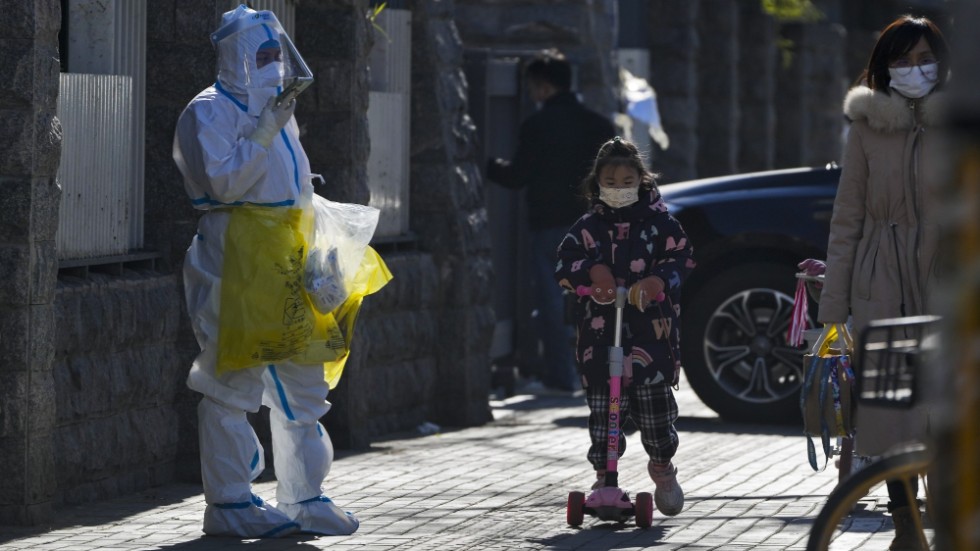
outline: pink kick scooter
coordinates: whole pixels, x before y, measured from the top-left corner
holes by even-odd
[[[631,503],[628,492],[618,487],[618,467],[619,445],[622,422],[620,408],[621,386],[624,369],[621,339],[623,310],[626,303],[627,290],[619,286],[616,291],[616,320],[614,332],[614,343],[609,349],[609,362],[610,384],[607,442],[607,457],[605,479],[605,486],[594,490],[586,497],[582,491],[571,491],[568,496],[566,514],[567,523],[571,526],[581,526],[585,513],[605,521],[626,522],[631,516],[635,517],[636,525],[641,528],[651,527],[654,508],[652,494],[643,491],[636,495],[636,504]],[[590,294],[590,288],[582,286],[577,289],[578,296],[586,296]],[[656,299],[662,302],[662,292]]]

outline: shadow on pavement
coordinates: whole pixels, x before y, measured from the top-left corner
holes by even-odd
[[[717,417],[698,417],[681,415],[675,425],[678,430],[687,432],[795,436],[802,436],[802,423],[776,423],[768,424],[727,421]],[[559,395],[518,395],[501,402],[492,403],[495,411],[502,412],[523,413],[539,410],[559,408],[581,408],[581,414],[551,419],[554,425],[562,427],[585,427],[587,423],[588,410],[583,396]],[[507,417],[501,417],[497,422],[505,421]]]
[[[676,430],[684,432],[767,435],[792,436],[802,436],[802,427],[783,425],[770,425],[729,422],[718,418],[688,417],[681,416],[675,424]],[[572,416],[553,419],[552,423],[560,427],[586,427],[588,411],[584,411],[581,416]],[[628,427],[624,430],[628,434],[632,433],[634,429]]]
[[[491,405],[496,409],[518,411],[526,411],[540,409],[558,408],[584,406],[586,405],[584,394],[574,395],[572,393],[558,392],[554,394],[533,395],[529,394],[514,396],[502,401],[491,401]]]
[[[638,528],[632,523],[600,522],[590,518],[586,518],[581,528],[569,528],[575,532],[558,534],[547,538],[531,538],[529,542],[559,549],[598,548],[595,544],[597,538],[601,538],[601,549],[633,549],[653,547],[669,544],[661,541],[669,531],[669,527],[656,524],[659,519],[654,518],[654,526],[647,529]],[[602,533],[598,536],[595,532]],[[590,542],[593,547],[589,547]]]
[[[742,423],[723,420],[719,418],[691,417],[680,416],[675,425],[677,430],[687,432],[772,435],[787,436],[803,436],[803,430],[802,425]]]
[[[216,549],[260,549],[268,551],[275,550],[287,550],[292,551],[315,550],[320,551],[322,547],[311,545],[303,542],[318,540],[318,536],[308,535],[298,535],[275,539],[249,540],[239,540],[235,538],[203,536],[199,539],[170,545],[161,545],[155,548],[161,551],[210,551]]]
[[[120,520],[153,510],[159,507],[171,506],[193,497],[200,496],[203,490],[200,485],[176,483],[149,489],[109,500],[88,502],[83,504],[60,507],[55,510],[54,521],[35,526],[1,526],[0,543],[18,539],[26,538],[79,526],[97,526]]]

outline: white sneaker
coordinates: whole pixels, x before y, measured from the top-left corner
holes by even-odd
[[[253,493],[249,502],[221,504],[208,504],[205,510],[203,528],[204,533],[210,536],[232,536],[250,539],[259,538],[275,538],[285,536],[299,532],[300,526],[278,509],[266,503]]]
[[[298,524],[302,532],[324,535],[348,535],[354,533],[359,528],[359,520],[351,513],[345,512],[335,505],[329,497],[321,496],[295,504],[278,504],[279,509]]]
[[[677,468],[671,463],[662,466],[651,461],[648,464],[648,472],[656,487],[654,494],[654,501],[658,510],[666,516],[674,516],[681,512],[684,504],[684,493],[677,480]]]
[[[596,471],[596,479],[592,485],[590,489],[594,490],[605,487],[605,471]]]

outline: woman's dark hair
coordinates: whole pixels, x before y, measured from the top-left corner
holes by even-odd
[[[634,144],[617,136],[603,144],[600,148],[596,157],[591,171],[581,184],[581,193],[590,200],[597,198],[599,194],[599,176],[605,166],[627,166],[635,169],[640,177],[640,190],[650,190],[656,188],[655,179],[656,175],[648,170],[638,149]]]
[[[948,78],[949,66],[949,50],[944,35],[934,23],[925,17],[916,17],[909,15],[903,15],[888,25],[881,33],[874,47],[862,78],[868,87],[874,90],[890,93],[889,88],[890,81],[889,64],[899,57],[909,52],[924,37],[937,61],[939,80],[935,89],[941,88]]]
[[[571,89],[572,75],[572,69],[570,64],[561,53],[556,50],[545,50],[533,58],[527,65],[525,69],[525,75],[529,80],[549,83],[559,91],[567,91]]]

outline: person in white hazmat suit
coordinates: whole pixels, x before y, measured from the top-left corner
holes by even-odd
[[[245,537],[279,537],[300,531],[328,535],[352,534],[359,527],[358,518],[340,509],[323,494],[321,486],[330,468],[334,453],[328,434],[318,421],[329,409],[323,365],[297,365],[287,362],[217,374],[216,365],[225,232],[230,210],[241,204],[288,208],[312,196],[312,177],[293,114],[296,100],[277,105],[274,99],[297,64],[308,71],[273,13],[243,7],[224,13],[221,26],[212,35],[218,58],[217,82],[193,98],[178,119],[173,154],[194,207],[205,211],[185,258],[184,277],[187,306],[195,335],[202,349],[192,365],[186,384],[204,395],[198,409],[202,476],[206,503],[203,526],[205,534]],[[264,470],[264,451],[245,414],[256,411],[263,404],[269,407],[275,472],[278,482],[275,508],[252,493],[251,482]]]

